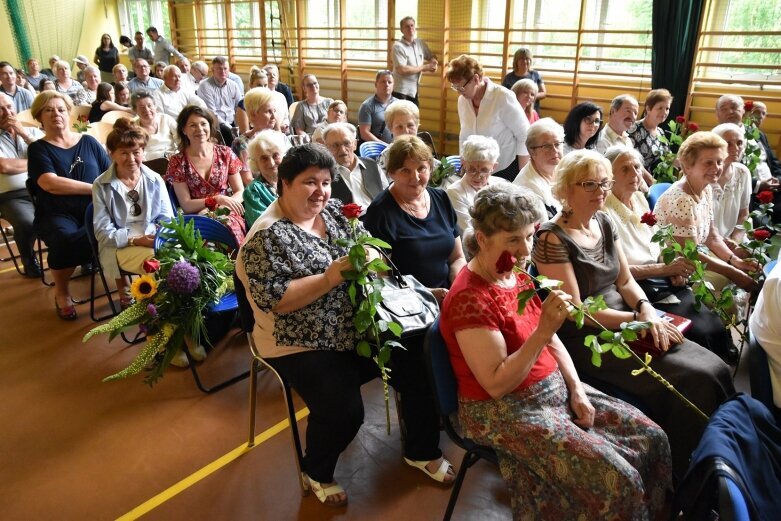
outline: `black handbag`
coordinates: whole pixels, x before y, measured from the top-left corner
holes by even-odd
[[[390,273],[380,276],[384,282],[384,286],[381,292],[383,300],[377,307],[377,319],[390,322],[394,321],[403,327],[402,339],[425,334],[430,326],[439,315],[439,305],[432,292],[421,283],[413,275],[403,275],[385,253],[380,251],[385,261],[391,268]]]
[[[669,278],[649,278],[636,281],[652,304],[657,302],[673,294],[677,290],[671,283]]]

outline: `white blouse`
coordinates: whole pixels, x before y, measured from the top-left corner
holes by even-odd
[[[752,183],[750,171],[745,165],[733,162],[729,170],[721,173],[728,178],[723,188],[719,183],[712,183],[714,210],[714,222],[717,230],[724,237],[729,237],[737,225],[742,223],[737,222],[740,211],[749,207],[752,190]]]
[[[661,248],[659,244],[651,241],[653,235],[657,230],[657,226],[649,226],[640,222],[641,216],[650,211],[648,203],[642,193],[638,191],[631,196],[632,210],[611,193],[607,195],[605,203],[605,211],[611,218],[615,225],[615,229],[621,241],[622,247],[629,265],[640,265],[658,263]]]

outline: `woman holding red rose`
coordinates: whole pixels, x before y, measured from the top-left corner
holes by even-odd
[[[513,519],[520,519],[531,510],[546,519],[660,519],[670,485],[671,470],[669,446],[663,431],[638,410],[581,382],[568,352],[556,334],[567,318],[572,296],[554,289],[543,302],[534,295],[520,315],[516,312],[518,294],[532,286],[527,276],[512,272],[517,258],[525,263],[531,252],[535,225],[548,217],[533,192],[512,185],[494,185],[479,191],[470,212],[475,233],[467,241],[467,247],[474,256],[456,278],[442,308],[441,327],[458,382],[460,423],[469,437],[496,449],[504,478],[510,490]],[[613,476],[613,481],[593,478],[597,476]]]
[[[125,118],[119,118],[115,124],[114,130],[107,137],[106,145],[113,162],[110,168],[94,181],[92,188],[94,211],[93,223],[98,246],[101,266],[106,277],[115,280],[123,309],[133,301],[128,293],[128,282],[120,273],[120,269],[133,273],[142,274],[153,269],[154,242],[157,224],[172,219],[174,215],[163,179],[143,164],[145,146],[149,136],[139,125]]]
[[[188,105],[182,110],[177,119],[177,133],[180,143],[180,152],[171,157],[164,177],[166,181],[172,183],[180,206],[185,213],[190,214],[204,213],[206,209],[206,198],[213,198],[217,206],[227,208],[230,212],[227,224],[239,244],[243,242],[246,231],[246,226],[243,218],[244,210],[242,203],[243,183],[241,177],[242,163],[227,146],[215,144],[217,126],[215,116],[207,110],[195,105]]]
[[[371,359],[358,356],[354,349],[361,337],[353,326],[354,312],[343,273],[351,269],[348,251],[339,241],[350,236],[353,229],[349,219],[360,214],[360,207],[353,205],[342,207],[339,201],[331,198],[331,184],[337,172],[336,162],[326,148],[318,144],[308,144],[290,149],[279,165],[279,196],[256,221],[238,255],[236,271],[247,291],[255,319],[253,336],[263,358],[288,380],[310,410],[306,435],[306,452],[302,464],[304,484],[327,506],[344,506],[347,502],[347,493],[333,478],[338,459],[357,434],[365,416],[360,387],[380,375],[377,366]],[[452,483],[455,473],[439,448],[439,425],[424,367],[411,364],[414,360],[403,350],[393,349],[390,362],[392,369],[390,382],[402,396],[405,430],[404,455],[407,462],[439,482]],[[358,231],[366,233],[359,222]]]
[[[606,150],[606,157],[612,164],[612,171],[615,184],[605,200],[605,211],[612,218],[632,275],[656,309],[692,319],[692,327],[685,332],[685,337],[715,353],[728,363],[734,363],[739,355],[730,334],[717,315],[704,306],[697,311],[693,293],[686,283],[694,270],[693,264],[682,256],[676,257],[669,265],[660,260],[660,246],[651,239],[656,230],[657,217],[650,212],[647,200],[639,189],[642,172],[642,158],[637,151],[628,147],[616,146]]]

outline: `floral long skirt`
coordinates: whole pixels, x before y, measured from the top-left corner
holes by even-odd
[[[459,419],[466,435],[476,441],[493,447],[498,454],[502,476],[510,489],[514,520],[654,520],[663,511],[671,485],[671,461],[668,440],[662,429],[635,408],[619,400],[606,395],[584,384],[588,397],[595,409],[594,426],[585,431],[573,423],[567,388],[559,371],[554,371],[549,377],[527,388],[498,400],[477,401],[460,399]]]

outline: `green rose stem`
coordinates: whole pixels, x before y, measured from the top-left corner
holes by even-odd
[[[620,332],[614,332],[608,329],[595,318],[591,313],[608,308],[601,295],[595,298],[587,297],[581,305],[569,303],[568,311],[573,318],[578,329],[583,327],[586,317],[601,330],[599,335],[588,335],[584,340],[584,344],[592,350],[592,364],[597,367],[601,367],[601,355],[610,352],[618,358],[623,359],[633,357],[642,368],[630,372],[634,377],[646,372],[669,390],[687,406],[696,412],[706,422],[710,420],[708,416],[682,394],[668,381],[650,366],[653,357],[647,353],[643,359],[630,349],[626,342],[637,340],[637,330],[650,328],[650,323],[637,321],[622,323]],[[541,275],[533,276],[527,271],[517,266],[513,270],[524,274],[537,283],[541,289],[559,288],[563,283],[557,280],[551,279]],[[534,296],[536,290],[532,288],[520,292],[518,296],[518,314],[522,314],[527,302]],[[599,339],[607,341],[600,345]]]
[[[380,258],[368,261],[367,247],[392,248],[389,244],[364,232],[359,233],[357,217],[348,217],[351,229],[349,239],[337,239],[336,244],[348,248],[348,257],[353,269],[341,273],[349,281],[348,295],[355,311],[353,322],[356,329],[363,337],[356,345],[356,350],[359,355],[374,360],[379,369],[383,384],[386,419],[386,432],[390,434],[389,388],[388,382],[391,369],[387,365],[391,355],[391,349],[395,347],[405,349],[400,343],[394,340],[382,341],[381,335],[389,331],[397,338],[401,337],[403,330],[400,324],[376,319],[377,307],[383,300],[381,293],[384,283],[382,279],[373,275],[390,269]]]

